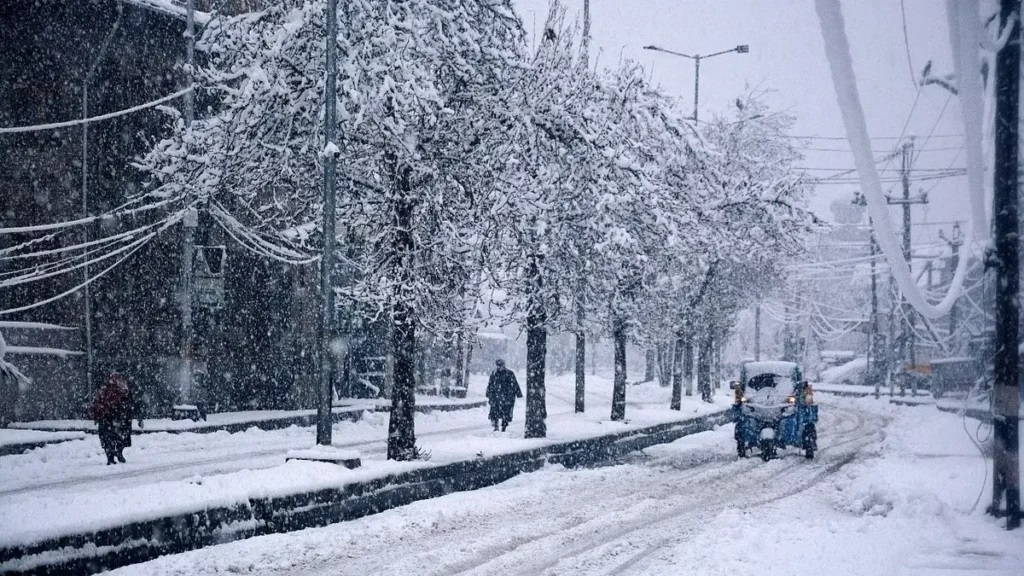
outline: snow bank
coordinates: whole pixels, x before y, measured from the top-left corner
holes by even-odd
[[[51,432],[32,430],[23,430],[10,428],[0,429],[0,446],[10,446],[20,444],[29,444],[51,442],[80,439],[86,438],[87,434],[80,432]]]
[[[821,371],[820,377],[821,383],[842,383],[846,380],[852,380],[862,374],[867,366],[867,358],[856,358],[839,366],[826,369]]]

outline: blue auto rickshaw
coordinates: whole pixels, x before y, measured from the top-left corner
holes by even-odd
[[[803,450],[806,458],[812,459],[817,448],[816,424],[818,420],[818,406],[814,404],[813,389],[802,377],[801,369],[796,363],[780,361],[756,361],[742,363],[740,380],[731,384],[736,398],[732,410],[735,423],[735,435],[738,457],[747,457],[751,449],[757,447],[763,460],[768,461],[776,456],[778,449],[792,446]]]

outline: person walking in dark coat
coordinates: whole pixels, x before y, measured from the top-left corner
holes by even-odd
[[[107,457],[107,465],[126,462],[123,453],[124,448],[131,445],[131,421],[134,417],[135,407],[127,380],[123,375],[115,372],[111,374],[104,386],[98,390],[90,407],[90,417],[96,422],[101,445]],[[139,417],[140,428],[143,423]]]
[[[504,361],[499,359],[496,363],[496,369],[490,376],[486,394],[490,405],[489,417],[496,432],[501,421],[501,431],[505,431],[512,419],[516,398],[522,398],[523,394],[514,373],[505,367]]]

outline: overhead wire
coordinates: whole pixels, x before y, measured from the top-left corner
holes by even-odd
[[[104,250],[105,246],[101,245],[77,254],[69,256],[55,262],[44,263],[40,266],[19,268],[13,272],[19,275],[0,280],[0,287],[9,287],[56,277],[71,272],[105,261],[148,241],[157,233],[150,232],[137,238],[134,236],[139,236],[138,231],[133,231],[129,236],[119,235],[117,244],[130,239],[129,243],[109,251]],[[144,227],[137,230],[147,230],[159,225],[164,225],[169,221],[182,213],[178,212],[169,215],[154,225]]]
[[[916,87],[917,85],[914,68],[912,63],[907,28],[907,24],[906,13],[904,4],[904,0],[900,0],[900,5],[902,21],[902,28],[906,54],[911,80]]]
[[[98,273],[88,277],[80,283],[54,296],[25,305],[6,309],[0,309],[0,316],[21,312],[37,308],[59,300],[75,293],[99,279],[124,262],[160,233],[183,219],[184,215],[187,211],[187,208],[174,214],[165,221],[160,228],[146,235],[144,242],[137,242],[134,248],[126,253],[119,259]]]
[[[169,95],[129,108],[93,117],[52,123],[23,126],[0,128],[0,134],[8,134],[43,131],[53,130],[102,121],[115,118],[157,106],[191,92],[196,86],[192,85]]]

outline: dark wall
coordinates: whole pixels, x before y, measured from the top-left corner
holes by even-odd
[[[295,268],[257,258],[218,234],[218,227],[201,214],[197,244],[227,244],[226,302],[220,310],[195,309],[197,377],[209,409],[312,407],[316,356],[317,266]],[[129,259],[91,285],[95,388],[113,370],[123,372],[146,394],[154,414],[167,413],[176,396],[175,374],[181,339],[177,293],[183,233],[181,225],[167,229]],[[0,45],[6,50],[0,72],[0,126],[34,125],[82,117],[82,81],[118,15],[115,0],[27,0],[0,3]],[[81,127],[0,136],[0,226],[17,226],[82,218],[82,131]],[[89,117],[124,109],[176,92],[183,84],[179,70],[184,58],[184,20],[125,2],[120,25],[89,86]],[[143,176],[129,165],[132,159],[143,154],[166,131],[166,116],[153,108],[88,126],[88,215],[109,211],[146,185]],[[70,289],[82,281],[82,270],[49,280],[0,289],[0,310],[33,303]],[[56,302],[0,319],[44,322],[66,326],[84,326],[84,299],[81,291]],[[162,213],[105,222],[103,228],[75,229],[34,246],[57,248],[143,225]],[[90,395],[82,367],[61,369],[69,381],[73,406],[67,410],[37,416],[83,415]],[[33,238],[28,236],[0,236],[0,248]],[[228,4],[235,10],[250,8],[259,2],[236,1]],[[12,267],[0,258],[0,274]],[[94,274],[114,260],[92,268]]]
[[[88,125],[87,208],[83,212],[83,128],[77,127],[0,136],[0,220],[6,227],[70,220],[114,209],[142,185],[141,176],[129,166],[130,159],[144,152],[163,124],[162,114],[152,109]],[[33,0],[0,3],[0,45],[6,49],[0,74],[0,126],[31,125],[77,119],[83,115],[83,82],[117,16],[117,3],[112,0]],[[179,239],[165,233],[91,286],[97,386],[105,373],[115,369],[127,371],[142,386],[152,385],[154,358],[173,352],[173,284],[166,279],[175,277],[177,259],[172,257]],[[88,116],[94,116],[141,104],[180,89],[175,70],[183,55],[183,21],[126,3],[119,26],[88,87]],[[83,271],[74,271],[52,279],[0,289],[0,309],[24,305],[59,294],[83,281]],[[3,318],[82,326],[84,322],[84,300],[80,292],[50,304]],[[35,247],[64,247],[145,223],[133,218],[97,226],[77,227]],[[29,236],[0,237],[1,246],[27,240]],[[80,370],[76,389],[84,389],[84,370]],[[92,269],[93,274],[113,263],[112,259]]]

